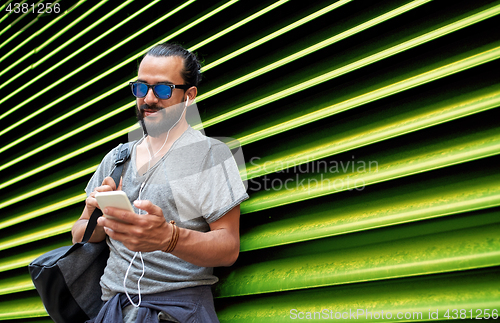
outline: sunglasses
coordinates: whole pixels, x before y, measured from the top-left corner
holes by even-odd
[[[141,82],[129,82],[133,95],[137,98],[144,98],[147,94],[151,87],[155,96],[159,99],[164,99],[162,100],[168,99],[171,97],[173,89],[177,88],[186,90],[191,86],[187,85],[162,84],[155,84],[153,85]]]

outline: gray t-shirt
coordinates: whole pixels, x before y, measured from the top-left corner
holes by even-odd
[[[217,220],[248,197],[240,177],[237,165],[228,147],[222,142],[205,136],[189,127],[174,143],[168,152],[145,173],[140,176],[136,164],[136,144],[132,149],[130,159],[125,163],[122,175],[122,189],[127,195],[131,203],[137,199],[148,200],[162,208],[166,221],[174,220],[179,227],[204,232],[210,231],[209,224]],[[145,274],[141,281],[141,294],[150,294],[201,285],[211,285],[219,280],[213,274],[213,268],[196,266],[169,253],[155,251],[142,253],[145,265]],[[103,294],[102,299],[106,301],[119,292],[124,292],[123,279],[134,254],[120,242],[107,237],[107,242],[110,248],[110,255],[101,282]],[[116,153],[116,147],[106,155],[85,189],[88,196],[112,172]],[[138,255],[129,271],[126,283],[127,291],[131,294],[138,294],[137,280],[142,273],[142,265]],[[145,212],[134,207],[136,213],[143,214]]]

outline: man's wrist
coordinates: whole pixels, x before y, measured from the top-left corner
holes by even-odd
[[[170,240],[168,246],[162,251],[169,253],[171,253],[175,248],[177,244],[179,236],[179,228],[175,225],[175,221],[171,220],[170,223],[172,227],[172,232]]]

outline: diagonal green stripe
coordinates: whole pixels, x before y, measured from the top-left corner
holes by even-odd
[[[35,218],[58,210],[81,202],[86,199],[86,194],[82,193],[77,195],[55,203],[51,204],[47,206],[38,208],[34,211],[20,215],[16,215],[12,218],[1,222],[1,229],[20,223],[26,221],[30,220]]]
[[[269,41],[281,35],[305,24],[343,5],[352,1],[353,0],[342,0],[336,2],[305,17],[268,35],[239,49],[212,62],[202,67],[201,71],[205,72],[227,61],[244,53]]]
[[[33,297],[27,297],[20,299],[11,300],[0,303],[0,320],[4,320],[23,319],[41,317],[47,317],[48,315],[39,296]]]
[[[29,274],[25,274],[17,277],[12,277],[0,281],[0,295],[11,294],[31,290],[35,289],[33,283]]]
[[[135,129],[136,125],[129,128],[126,128],[118,132],[111,135],[105,137],[99,140],[56,159],[48,163],[31,170],[28,172],[0,184],[0,190],[11,185],[29,177],[42,171],[50,168],[62,162],[70,159],[105,143],[127,134],[131,130]]]
[[[15,11],[12,11],[7,13],[1,18],[0,19],[0,23],[14,12]],[[15,21],[15,22],[10,24],[0,32],[0,35],[5,31],[9,29],[19,18]],[[28,0],[22,0],[19,4],[20,6]],[[21,18],[25,16],[26,15],[22,15]]]
[[[32,150],[25,154],[13,159],[7,163],[0,166],[0,171],[16,164],[23,160],[40,152],[77,134],[98,124],[103,121],[129,109],[135,105],[135,102],[132,102],[115,109],[108,113],[67,133],[51,141]],[[49,127],[54,124],[60,121],[64,116],[62,116],[46,124],[46,127]],[[85,105],[81,106],[78,110],[84,107],[91,105],[94,101],[90,101]],[[74,111],[75,109],[71,110]]]
[[[312,249],[308,254],[294,257],[255,263],[239,268],[232,268],[231,273],[227,278],[221,280],[217,288],[218,294],[227,297],[283,291],[372,281],[474,269],[500,265],[500,238],[498,234],[500,223],[479,227],[475,227],[449,232],[392,241],[353,248],[316,252]]]
[[[201,101],[235,86],[287,64],[312,53],[356,34],[397,16],[415,8],[430,1],[431,0],[417,0],[379,16],[355,27],[341,33],[323,41],[268,65],[257,70],[216,88],[201,95],[197,99]],[[213,125],[212,121],[208,120],[208,125]]]
[[[28,251],[20,253],[16,253],[15,255],[7,257],[3,257],[0,261],[0,272],[3,272],[19,268],[26,267],[35,259],[43,254],[47,252],[63,246],[70,245],[70,242],[66,241],[62,241],[44,247],[35,249],[35,250],[31,249]]]
[[[478,54],[446,65],[389,85],[383,87],[369,92],[353,98],[313,112],[259,131],[238,139],[242,146],[243,145],[298,127],[359,106],[421,85],[459,72],[500,58],[500,46]],[[310,87],[315,80],[311,80],[308,85],[303,83],[296,87]],[[297,93],[292,90],[299,91],[293,87],[286,92]]]
[[[460,143],[441,142],[439,146],[427,149],[423,153],[400,155],[396,161],[380,154],[366,159],[370,161],[377,161],[377,166],[374,170],[366,168],[345,174],[316,174],[307,178],[298,178],[285,185],[278,190],[266,191],[261,191],[252,195],[252,198],[242,203],[241,207],[242,213],[248,213],[292,203],[347,190],[374,184],[420,173],[487,157],[497,155],[500,150],[500,135],[488,130],[474,135],[473,139],[467,138],[461,139]]]
[[[15,111],[30,102],[36,98],[84,69],[134,38],[137,37],[155,25],[171,16],[193,2],[195,0],[191,0],[158,19],[107,50],[62,78],[37,93],[14,107],[0,116],[1,119]],[[29,82],[16,90],[10,96],[0,100],[0,103],[4,101],[10,97],[57,68],[90,46],[127,22],[134,18],[152,5],[156,4],[158,1],[152,3],[135,13],[109,30],[85,45],[64,59],[45,71]],[[133,59],[128,59],[127,61],[123,62],[113,69],[100,75],[74,90],[71,91],[60,98],[7,128],[0,132],[0,136],[21,124],[27,121],[75,93],[110,73],[129,62]]]
[[[226,34],[240,27],[261,16],[282,5],[288,2],[290,0],[280,0],[259,11],[240,21],[234,24],[218,33],[214,34],[214,35],[209,37],[203,41],[189,48],[190,51],[194,51],[201,47]],[[201,71],[204,71],[203,67]]]
[[[490,61],[500,57],[500,46],[490,50],[432,70],[410,78],[368,93],[330,107],[325,108],[276,126],[263,130],[258,133],[262,138],[269,136],[269,133],[276,133],[284,131],[303,124],[305,119],[309,122],[315,121],[348,108],[351,108],[396,93],[446,76]],[[0,184],[0,190],[30,175],[34,171],[31,171],[4,183]],[[63,158],[43,166],[37,169],[46,169],[50,165],[55,165],[61,160],[67,160]],[[118,133],[123,134],[137,128],[137,124],[130,127],[130,128],[122,130]],[[246,138],[239,138],[243,143],[247,143]],[[77,150],[81,152],[87,150]],[[267,135],[263,136],[264,131]],[[118,137],[114,135],[110,137]]]
[[[91,174],[96,170],[98,165],[94,165],[92,166],[63,178],[28,192],[15,197],[4,202],[0,204],[0,209],[19,202],[59,186],[70,182],[78,178]],[[29,213],[30,216],[19,217],[11,219],[7,217],[0,222],[0,230],[6,227],[23,222],[36,216],[39,216],[46,213],[37,211]]]
[[[247,251],[340,235],[383,227],[457,214],[495,207],[500,205],[500,176],[496,174],[488,176],[481,174],[473,173],[482,176],[468,180],[457,178],[443,180],[442,178],[428,180],[423,183],[392,187],[383,191],[378,191],[360,195],[356,195],[346,200],[326,202],[321,205],[305,207],[289,213],[286,219],[256,226],[249,229],[241,236],[241,251]],[[485,217],[486,223],[499,223],[498,212],[489,217]],[[474,222],[479,225],[480,215],[476,215]],[[467,223],[463,226],[467,227],[471,223]]]
[[[119,85],[80,107],[71,111],[63,116],[49,123],[22,137],[17,139],[9,144],[0,148],[0,153],[14,146],[40,132],[48,128],[54,124],[80,111],[90,105],[90,102],[95,102],[121,89],[126,85]],[[299,26],[332,10],[345,3],[345,1],[340,1],[340,2],[319,11],[295,23],[280,30],[280,32],[284,32],[290,30]],[[98,80],[101,76],[88,82],[45,107],[39,112],[42,112],[89,85]],[[272,38],[265,38],[238,51],[238,55],[245,51],[250,49],[258,43],[259,44],[269,40]],[[234,27],[229,27],[220,33],[216,34],[220,36],[229,32]],[[19,125],[19,122],[8,128],[3,131],[0,131],[0,135],[8,131],[12,128]],[[274,5],[260,11],[262,14],[275,7]],[[192,50],[199,47],[199,44],[198,44],[189,49]],[[135,79],[133,78],[122,84],[125,84]],[[231,55],[231,57],[226,57],[227,60],[237,55]],[[110,72],[122,66],[120,65],[111,70]],[[213,40],[214,36],[209,38]],[[139,55],[143,55],[142,51]],[[32,119],[31,115],[28,119]],[[138,58],[134,56],[133,59]],[[82,68],[87,66],[85,64]],[[277,35],[273,35],[275,38]]]
[[[41,240],[50,237],[65,233],[70,232],[72,227],[75,222],[77,218],[72,218],[74,219],[63,221],[58,221],[58,223],[50,224],[44,226],[40,228],[38,228],[27,233],[17,234],[11,237],[9,237],[0,240],[0,250],[4,250],[12,248],[26,244],[32,242]]]
[[[86,1],[84,0],[80,0],[75,4],[67,10],[61,13],[54,19],[43,27],[30,35],[29,37],[24,40],[11,50],[0,58],[0,62],[1,62],[15,52],[26,44],[33,39],[41,34],[50,27],[77,8]],[[42,14],[41,14],[34,20],[37,20]],[[4,45],[3,43],[0,47],[0,48]]]
[[[2,11],[3,13],[3,9],[6,8],[6,7],[9,3],[13,1],[14,0],[7,0],[7,2],[6,2],[2,5],[0,7],[0,11]]]
[[[275,323],[290,322],[293,318],[292,314],[302,312],[301,317],[305,317],[307,312],[311,313],[327,311],[329,321],[349,321],[350,311],[354,314],[350,319],[362,322],[385,322],[392,321],[396,322],[407,321],[416,322],[447,321],[446,314],[454,316],[452,309],[462,309],[467,312],[467,318],[478,319],[482,319],[486,317],[482,308],[497,309],[500,305],[500,291],[498,287],[500,280],[498,269],[492,268],[439,275],[416,277],[410,277],[396,280],[301,290],[289,292],[284,292],[233,299],[222,299],[215,304],[220,304],[217,313],[220,323],[252,323],[271,322]],[[404,320],[405,313],[410,314]],[[383,310],[384,319],[380,318]],[[491,309],[488,314],[491,320]],[[439,315],[430,315],[431,312]],[[400,319],[396,316],[400,313]],[[330,320],[330,310],[332,315]]]
[[[43,14],[39,14],[37,17],[24,26],[18,31],[16,32],[6,40],[0,44],[0,49],[18,36],[22,33],[32,25],[38,21],[38,18]],[[35,7],[44,0],[39,0],[38,2],[34,4],[34,8]],[[57,1],[50,6],[53,7],[53,5],[59,1],[60,0]]]
[[[408,133],[416,131],[494,108],[500,106],[500,91],[497,89],[488,93],[482,91],[472,98],[468,95],[462,100],[451,103],[447,101],[438,103],[424,108],[412,107],[411,111],[394,117],[390,121],[384,120],[374,123],[369,123],[369,127],[365,127],[366,120],[361,126],[357,123],[350,123],[345,126],[351,130],[346,134],[342,133],[338,136],[332,134],[317,144],[311,145],[312,139],[302,141],[289,151],[275,153],[265,157],[256,162],[254,161],[246,167],[246,177],[250,179],[288,168],[294,167],[299,165],[361,147]],[[242,137],[238,139],[242,145],[249,143]],[[291,125],[289,129],[294,129]]]
[[[129,0],[101,18],[70,39],[35,63],[30,65],[10,79],[0,84],[0,89],[4,87],[28,71],[32,69],[82,36],[118,11],[132,2]],[[0,72],[0,76],[4,74],[31,56],[41,51],[45,47],[47,46],[60,36],[73,27],[89,15],[107,2],[108,1],[103,0],[65,27],[56,33],[41,45],[31,51],[15,62],[9,65],[9,67]],[[24,85],[11,93],[1,100],[0,99],[0,104],[4,102],[32,83],[34,81],[30,81],[28,85]],[[0,118],[1,119],[6,115],[2,114]]]
[[[307,81],[248,104],[203,122],[205,128],[209,126],[223,121],[260,107],[288,96],[299,92],[347,73],[391,56],[443,36],[450,33],[499,14],[500,12],[500,4],[494,7],[473,15],[410,40],[402,43],[360,60],[330,72],[311,79]],[[267,67],[261,69],[263,73]],[[206,97],[201,96],[198,101]]]
[[[144,54],[148,50],[146,49],[137,53],[128,59],[116,65],[111,69],[101,74],[63,96],[40,109],[12,125],[1,131],[0,132],[0,136],[1,136],[20,125],[29,120],[67,98],[93,83],[136,59]],[[145,30],[146,30],[159,21],[158,19],[156,22],[144,28],[120,43],[116,45],[71,73],[60,79],[36,95],[41,95],[46,91],[72,76],[85,68],[89,65],[101,58],[131,39],[141,34]],[[164,42],[169,40],[207,19],[233,4],[238,1],[232,0],[201,17],[163,39],[159,42]],[[9,111],[16,110],[28,103],[36,97],[36,96],[24,101]],[[166,16],[162,17],[164,19],[168,16],[172,15],[175,11],[171,11]],[[191,0],[182,6],[185,6],[193,2],[195,0]],[[115,91],[123,88],[123,85],[120,87],[115,87]],[[179,7],[177,10],[183,9]]]
[[[29,133],[0,148],[0,153],[1,153],[44,130],[58,123],[76,113],[86,108],[101,99],[106,97],[115,92],[122,89],[130,81],[135,80],[135,77],[119,85],[80,106],[74,109],[60,117]],[[96,81],[98,79],[93,79],[67,94],[56,101],[41,109],[44,111],[54,105]],[[204,16],[176,33],[180,33],[188,28],[192,25],[201,21],[200,19],[205,19],[209,16]],[[217,34],[219,37],[233,29],[233,27],[230,27]],[[273,5],[258,12],[262,14],[272,9],[276,6]],[[141,52],[139,56],[135,56],[130,59],[134,59],[144,54]],[[106,119],[111,116],[109,114],[108,116],[100,119],[101,121]],[[131,101],[129,105],[135,105],[135,101]],[[3,169],[9,166],[2,165],[0,169]],[[121,66],[121,65],[109,71],[107,72],[111,72]],[[0,132],[0,135],[9,130],[5,128],[4,132]],[[252,20],[256,18],[256,16],[252,16]],[[211,41],[216,38],[210,37]],[[173,35],[166,37],[170,39]],[[208,15],[216,13],[212,12]],[[165,39],[162,41],[166,41],[169,39]],[[193,51],[193,48],[189,49]],[[32,116],[28,117],[32,119]],[[18,124],[12,125],[17,126]],[[29,153],[24,156],[27,156]]]

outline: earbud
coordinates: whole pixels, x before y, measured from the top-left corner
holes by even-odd
[[[189,97],[186,97],[185,103],[185,107],[187,107],[189,104]]]

